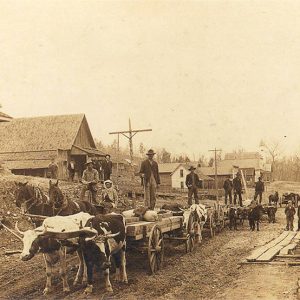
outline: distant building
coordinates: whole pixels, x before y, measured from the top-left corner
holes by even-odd
[[[163,163],[159,165],[159,171],[161,183],[160,187],[160,191],[169,192],[179,190],[186,190],[187,188],[185,184],[186,176],[190,171],[187,169],[194,164],[178,163]],[[213,179],[207,176],[201,172],[197,167],[196,172],[198,175],[200,180],[202,180],[204,189],[208,189],[213,187]]]
[[[49,164],[53,158],[58,165],[58,179],[68,179],[68,173],[67,168],[69,160],[73,159],[77,166],[77,174],[81,176],[87,158],[92,156],[103,157],[105,154],[96,149],[95,143],[89,128],[88,123],[84,114],[78,114],[74,115],[69,115],[49,116],[26,118],[16,118],[9,121],[0,123],[0,134],[1,138],[0,157],[0,161],[4,162],[6,168],[11,170],[15,174],[38,176],[46,177]]]
[[[239,170],[242,170],[247,186],[253,187],[255,183],[258,179],[258,177],[262,176],[264,181],[266,182],[270,181],[271,173],[271,165],[266,163],[262,157],[259,152],[243,152],[241,153],[229,153],[225,154],[224,160],[218,161],[217,164],[217,169],[218,187],[221,188],[223,187],[223,183],[227,177],[234,178],[236,174]],[[203,167],[199,169],[206,175],[212,178],[215,178],[215,167]]]

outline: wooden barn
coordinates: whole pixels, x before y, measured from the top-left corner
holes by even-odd
[[[78,176],[80,177],[84,169],[84,165],[88,157],[104,157],[104,154],[97,149],[86,119],[84,114],[48,116],[26,118],[16,118],[9,121],[0,123],[0,161],[4,162],[6,168],[11,170],[15,174],[46,177],[48,166],[53,158],[58,165],[58,179],[68,179],[68,174],[67,165],[72,158],[76,163]]]

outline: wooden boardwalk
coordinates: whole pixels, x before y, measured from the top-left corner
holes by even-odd
[[[300,232],[284,231],[281,235],[276,238],[265,245],[254,250],[246,259],[247,262],[251,262],[264,263],[270,262],[275,256],[284,256],[289,255],[290,251],[296,248],[299,243],[300,237]]]

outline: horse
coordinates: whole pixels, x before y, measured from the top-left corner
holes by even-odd
[[[273,194],[269,195],[269,203],[270,205],[275,204],[277,206],[279,199],[279,195],[277,191],[276,191],[274,195]]]
[[[92,215],[96,215],[97,214],[97,210],[96,209],[90,202],[86,201],[73,201],[66,198],[64,196],[61,190],[58,186],[58,180],[54,184],[50,179],[49,184],[49,198],[51,203],[53,203],[54,215],[66,216],[69,215],[75,214],[79,212],[84,212],[88,213]]]
[[[250,230],[254,231],[255,229],[255,224],[257,228],[257,231],[259,231],[259,223],[263,213],[263,208],[261,204],[258,204],[254,207],[249,207],[248,217],[250,228]]]
[[[15,194],[15,202],[17,207],[21,208],[22,214],[28,213],[34,215],[53,216],[54,212],[53,207],[49,201],[48,197],[45,195],[39,187],[28,184],[28,182],[23,183],[19,182],[15,182],[16,187]],[[39,226],[42,221],[38,220],[33,222],[35,225]]]

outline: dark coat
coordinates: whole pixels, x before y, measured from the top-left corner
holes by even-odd
[[[260,181],[258,181],[257,183],[256,181],[255,187],[255,191],[258,192],[264,192],[264,183]]]
[[[233,187],[233,186],[232,182],[228,179],[227,178],[224,182],[223,186],[224,190],[229,191],[231,191]]]
[[[109,179],[112,172],[112,163],[111,161],[107,161],[106,159],[102,161],[102,167],[104,175],[104,179],[105,181],[108,177]]]
[[[242,183],[240,178],[236,177],[233,179],[232,185],[233,183],[233,187],[235,191],[240,192],[242,191]]]
[[[157,162],[153,161],[152,160],[152,164],[149,163],[151,162],[147,159],[142,162],[140,170],[140,173],[145,175],[144,176],[145,184],[148,184],[150,180],[151,174],[152,172],[157,184],[160,184],[160,178],[159,173],[158,166]]]
[[[189,188],[192,187],[193,183],[192,177],[192,173],[188,173],[190,174],[187,174],[186,178],[186,182],[185,182],[187,187]],[[202,181],[200,181],[198,176],[195,172],[194,174],[195,178],[195,186],[193,187],[197,187],[201,188],[202,186]]]

